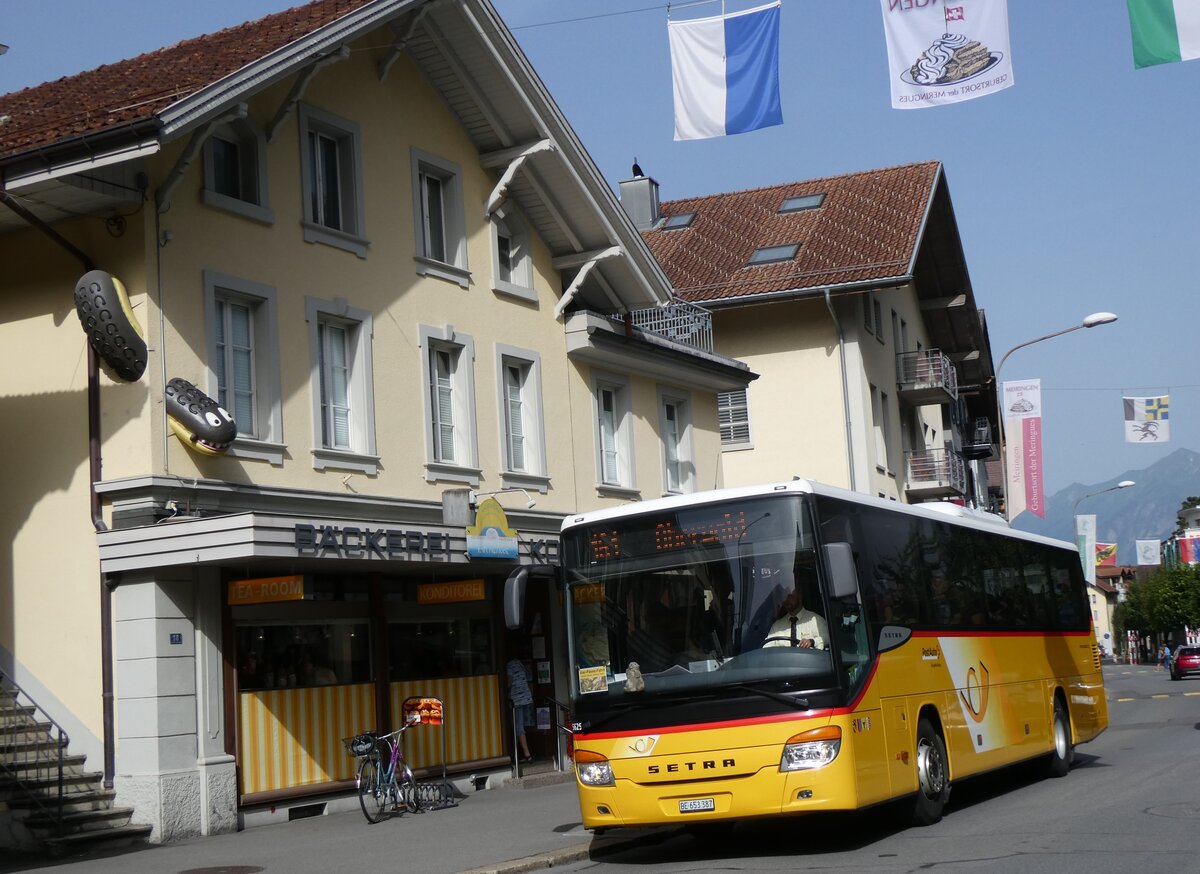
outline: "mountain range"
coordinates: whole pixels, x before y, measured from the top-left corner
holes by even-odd
[[[1081,515],[1092,514],[1096,516],[1097,542],[1118,543],[1117,564],[1136,565],[1136,540],[1165,540],[1176,530],[1178,513],[1185,498],[1200,495],[1200,453],[1182,447],[1144,469],[1127,471],[1109,480],[1089,485],[1073,483],[1048,498],[1044,520],[1026,511],[1011,522],[1014,528],[1074,542],[1074,509]],[[1137,485],[1122,489],[1113,487],[1125,480],[1133,480]]]

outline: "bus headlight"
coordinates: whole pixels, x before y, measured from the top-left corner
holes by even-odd
[[[780,767],[783,772],[814,769],[826,766],[836,758],[840,750],[841,730],[836,726],[828,726],[807,731],[790,737],[784,747]]]
[[[607,758],[597,753],[576,749],[575,754],[576,770],[581,783],[590,786],[610,786],[615,784],[612,768]]]

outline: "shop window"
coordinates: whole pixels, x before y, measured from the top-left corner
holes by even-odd
[[[391,622],[388,627],[389,662],[392,680],[436,679],[496,674],[499,669],[495,659],[492,620],[487,617],[457,617],[430,621]]]
[[[337,623],[263,624],[240,626],[236,629],[236,644],[239,657],[238,684],[241,691],[370,682],[371,678],[368,625],[364,623],[341,622]]]

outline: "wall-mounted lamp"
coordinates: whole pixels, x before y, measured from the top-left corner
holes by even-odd
[[[517,488],[507,488],[489,492],[481,492],[471,491],[469,497],[470,506],[473,508],[477,507],[481,499],[507,493],[514,493],[518,492],[523,494],[527,500],[526,507],[530,509],[536,505],[536,501],[532,498],[527,490],[523,488],[515,487]]]

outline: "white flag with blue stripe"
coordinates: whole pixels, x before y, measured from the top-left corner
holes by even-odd
[[[783,123],[779,89],[779,47],[780,1],[768,5],[717,17],[668,22],[674,91],[675,140],[699,139],[741,133]]]

